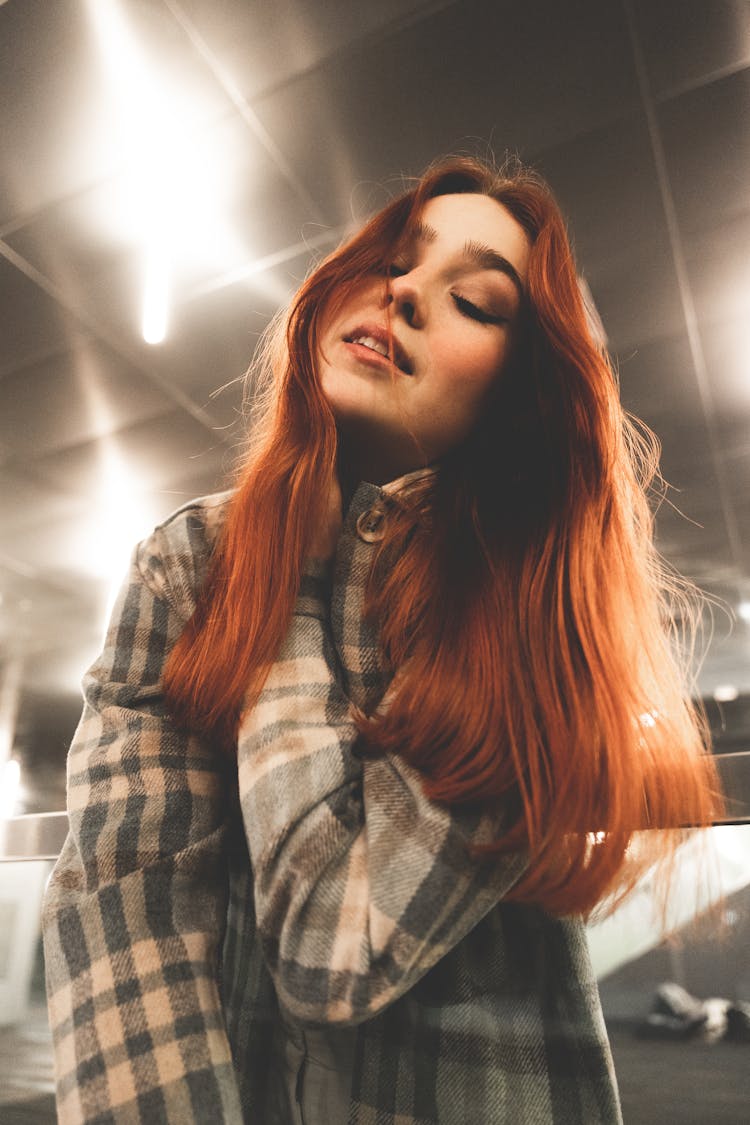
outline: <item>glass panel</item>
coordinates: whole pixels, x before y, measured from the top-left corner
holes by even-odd
[[[683,916],[668,940],[660,940],[649,893],[640,891],[611,918],[588,932],[620,1088],[625,1125],[664,1125],[675,1121],[685,1125],[736,1125],[749,1119],[750,1093],[750,824],[712,828],[708,861],[714,873],[713,892],[720,886],[724,902],[697,919],[689,917],[698,877],[695,850],[683,852],[674,907]]]
[[[53,863],[48,860],[0,863],[0,1122],[4,1125],[56,1125],[51,1038],[48,1026],[40,922],[40,910],[43,892]]]

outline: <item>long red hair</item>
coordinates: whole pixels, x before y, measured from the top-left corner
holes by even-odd
[[[399,673],[387,707],[362,722],[362,738],[374,753],[399,753],[421,772],[426,793],[439,802],[503,808],[503,830],[490,851],[529,850],[529,871],[508,897],[537,903],[553,913],[589,912],[601,899],[628,891],[646,860],[635,862],[631,839],[640,828],[674,829],[651,835],[664,854],[672,851],[681,825],[708,825],[723,807],[701,712],[690,702],[684,645],[674,623],[689,616],[689,590],[656,554],[647,491],[658,471],[658,444],[649,430],[622,412],[614,372],[587,319],[563,218],[549,190],[534,174],[520,167],[500,172],[463,157],[438,164],[317,267],[269,338],[257,366],[263,381],[249,450],[196,612],[172,651],[163,680],[167,703],[180,721],[232,743],[244,700],[257,696],[289,624],[311,538],[337,464],[337,428],[315,371],[321,316],[365,275],[386,268],[429,197],[460,192],[484,193],[501,203],[525,229],[531,246],[521,341],[471,439],[442,459],[436,472],[400,498],[373,568],[367,607],[379,623],[384,656]]]

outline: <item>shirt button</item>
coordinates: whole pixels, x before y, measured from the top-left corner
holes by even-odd
[[[368,543],[373,543],[378,542],[383,539],[385,532],[385,514],[382,509],[375,507],[368,511],[364,512],[358,517],[356,525],[357,533],[361,540]]]

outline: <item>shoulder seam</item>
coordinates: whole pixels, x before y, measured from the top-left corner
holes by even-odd
[[[210,521],[206,519],[204,513],[219,509],[227,503],[233,494],[232,489],[188,501],[173,512],[136,546],[134,562],[142,581],[154,596],[162,598],[176,612],[180,612],[180,598],[167,576],[167,564],[165,557],[169,547],[168,537],[172,528],[178,520],[195,514],[201,521],[207,540],[211,541],[215,537],[211,535]],[[157,566],[161,571],[161,583],[158,569],[150,567],[147,561],[149,553],[156,560]]]

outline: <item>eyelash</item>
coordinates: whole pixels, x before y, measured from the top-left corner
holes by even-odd
[[[505,318],[495,316],[486,312],[482,309],[466,299],[455,293],[450,293],[456,305],[463,314],[483,324],[502,324]]]
[[[506,318],[490,314],[467,299],[451,291],[451,296],[456,306],[462,314],[480,323],[498,325],[505,322]],[[384,272],[388,278],[394,278],[402,276],[408,272],[408,268],[395,262],[386,266]]]

